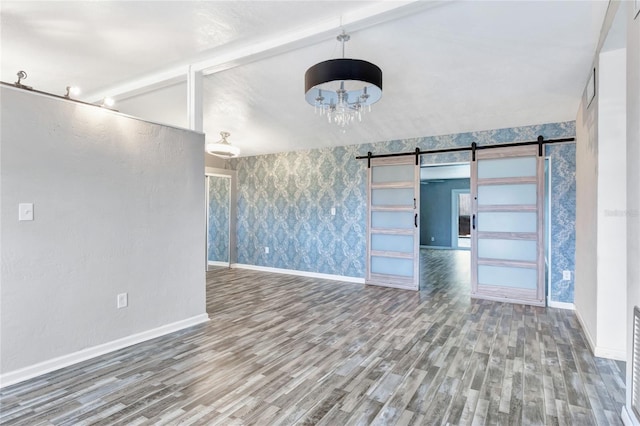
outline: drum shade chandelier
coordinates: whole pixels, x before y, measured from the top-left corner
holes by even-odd
[[[329,60],[317,64],[309,68],[305,74],[305,98],[308,103],[314,106],[316,112],[327,116],[328,121],[334,123],[343,128],[357,119],[360,122],[366,110],[371,110],[371,105],[377,102],[382,97],[382,70],[374,64],[363,60],[344,58],[344,43],[350,40],[350,36],[343,31],[336,39],[342,43],[342,58]]]
[[[220,134],[222,138],[220,141],[212,143],[213,142],[207,142],[205,145],[205,149],[207,153],[220,157],[225,158],[230,158],[238,156],[240,154],[240,150],[237,146],[232,146],[227,140],[231,133],[225,131],[221,131]]]

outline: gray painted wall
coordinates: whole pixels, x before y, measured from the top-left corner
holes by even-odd
[[[452,243],[451,238],[451,220],[452,210],[451,191],[454,189],[470,189],[470,179],[452,179],[438,182],[421,183],[420,190],[420,244],[427,246],[451,247]],[[435,241],[431,241],[431,237],[434,237]]]
[[[5,87],[1,87],[1,233],[2,255],[1,282],[1,348],[0,373],[4,374],[102,344],[205,314],[205,242],[204,135],[152,124],[106,110]],[[18,221],[18,203],[34,203],[35,221]],[[128,292],[129,307],[116,309],[116,294]]]

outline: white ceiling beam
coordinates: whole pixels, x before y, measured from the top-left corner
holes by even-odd
[[[83,95],[81,100],[92,103],[99,102],[106,97],[110,97],[119,100],[145,93],[150,91],[175,84],[186,80],[189,68],[189,64],[185,64],[169,68],[163,69],[123,83]]]
[[[413,0],[409,1],[385,1],[376,3],[332,19],[325,20],[298,30],[288,32],[260,41],[249,42],[240,47],[215,49],[174,66],[87,94],[82,98],[88,102],[95,102],[107,97],[121,100],[187,80],[188,70],[201,71],[207,75],[225,70],[268,57],[274,56],[292,50],[312,45],[328,39],[336,35],[336,30],[343,27],[349,31],[356,31],[385,22],[392,21],[424,9],[436,7],[449,2],[445,1],[434,1]]]
[[[187,91],[187,112],[189,125],[189,129],[203,133],[203,92],[202,94],[203,77],[202,72],[194,69],[190,67],[188,72],[187,83],[188,90]]]

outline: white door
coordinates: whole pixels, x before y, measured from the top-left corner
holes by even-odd
[[[404,157],[371,159],[371,164],[368,175],[368,194],[367,257],[366,284],[419,290],[419,168],[414,157]]]
[[[471,227],[472,273],[471,297],[545,306],[544,247],[543,233],[544,223],[543,207],[544,203],[544,157],[538,155],[538,146],[528,146],[490,149],[476,151],[476,160],[471,163],[472,219]]]

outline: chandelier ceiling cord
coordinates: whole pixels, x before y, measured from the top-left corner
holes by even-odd
[[[371,110],[371,105],[379,100],[382,95],[382,70],[374,64],[363,60],[344,58],[345,42],[350,41],[350,36],[343,31],[336,37],[342,44],[342,58],[329,60],[316,64],[307,70],[305,74],[305,98],[308,103],[314,106],[314,110],[322,115],[326,115],[329,122],[333,122],[344,129],[349,124],[356,120],[361,121],[366,110]]]

